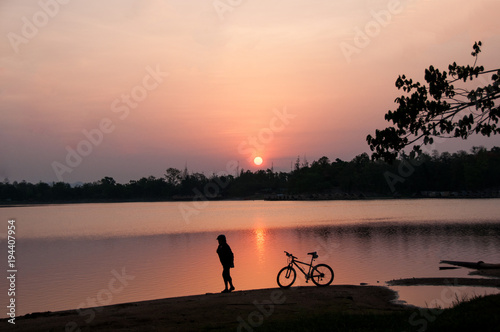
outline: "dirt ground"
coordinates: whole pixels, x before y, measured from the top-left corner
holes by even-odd
[[[379,286],[362,286],[336,285],[321,288],[316,286],[302,287],[294,287],[283,290],[278,288],[257,290],[239,291],[223,294],[211,294],[164,299],[115,305],[97,308],[82,309],[79,313],[75,310],[56,312],[50,312],[30,314],[16,318],[15,330],[20,331],[189,331],[238,329],[242,331],[250,331],[259,326],[266,320],[282,320],[292,315],[325,312],[384,312],[404,310],[403,306],[390,302],[397,296],[391,289]],[[9,325],[4,318],[0,325]]]

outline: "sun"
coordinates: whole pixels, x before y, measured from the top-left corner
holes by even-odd
[[[258,156],[254,158],[254,164],[258,166],[262,164],[263,160],[260,156]]]

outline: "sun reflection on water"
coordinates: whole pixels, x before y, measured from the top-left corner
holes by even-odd
[[[264,260],[265,254],[265,247],[266,235],[266,231],[264,228],[260,227],[255,229],[254,228],[255,242],[256,246],[258,255],[258,259],[260,263],[263,263],[265,259]]]

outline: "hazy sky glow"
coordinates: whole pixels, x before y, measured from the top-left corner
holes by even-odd
[[[289,171],[298,154],[312,161],[324,156],[349,160],[361,153],[370,151],[364,139],[378,128],[386,128],[384,114],[395,107],[394,98],[401,94],[394,86],[395,79],[402,73],[421,81],[429,64],[446,70],[449,63],[472,64],[471,52],[474,41],[484,42],[479,62],[488,69],[499,67],[500,35],[500,2],[496,0],[463,1],[459,0],[160,0],[154,1],[126,0],[92,1],[74,0],[0,1],[0,179],[38,181],[95,181],[109,175],[122,183],[148,175],[161,176],[168,167],[184,168],[209,175],[214,172],[225,171],[229,162],[236,159],[244,169],[267,169],[273,162],[275,170]],[[500,137],[491,137],[441,143],[433,147],[440,151],[468,150],[474,145],[499,146]],[[265,160],[259,167],[253,165],[254,150]]]

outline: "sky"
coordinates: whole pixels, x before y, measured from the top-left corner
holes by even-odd
[[[370,153],[365,136],[386,127],[385,112],[397,108],[394,99],[402,94],[393,84],[401,73],[423,82],[424,69],[431,65],[446,70],[449,63],[473,64],[470,54],[475,41],[482,40],[483,46],[478,63],[488,69],[499,68],[500,34],[500,2],[496,0],[463,1],[459,0],[153,0],[42,0],[38,1],[0,0],[0,180],[38,182],[93,182],[109,176],[122,183],[150,176],[161,177],[169,167],[210,174],[222,172],[235,174],[237,164],[239,169],[288,171],[298,156],[311,162],[323,156],[347,161],[364,152]],[[475,137],[466,141],[458,140],[438,142],[431,148],[440,151],[470,150],[473,146],[500,147],[500,137]],[[252,161],[255,156],[263,157],[263,164],[257,167]]]

